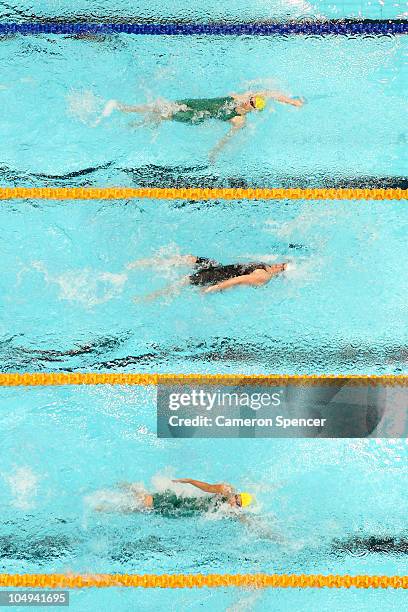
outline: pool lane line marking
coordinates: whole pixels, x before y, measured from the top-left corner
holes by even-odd
[[[384,35],[402,35],[408,33],[408,20],[402,19],[345,19],[338,20],[270,22],[224,23],[220,22],[198,23],[175,22],[159,23],[65,23],[56,21],[45,23],[0,23],[0,35],[35,35],[39,34],[84,35],[126,34],[147,35],[187,36],[202,35],[265,36],[276,35],[280,36],[297,35],[341,35],[345,36]]]
[[[124,373],[62,372],[56,373],[36,372],[38,373],[0,373],[0,386],[14,387],[19,386],[53,386],[76,385],[111,385],[156,386],[160,384],[183,385],[223,385],[232,386],[255,385],[279,386],[292,385],[311,386],[334,385],[344,382],[351,385],[368,386],[408,386],[408,375],[380,375],[376,376],[354,375],[250,375],[228,374],[172,374]]]
[[[76,575],[54,574],[0,574],[0,587],[47,588],[131,587],[156,588],[249,587],[256,588],[351,588],[408,588],[408,576],[355,575],[285,574],[272,574],[261,573],[257,574],[164,574],[160,575],[116,574],[96,574]]]
[[[408,199],[408,189],[394,188],[369,189],[349,188],[229,188],[141,188],[119,187],[71,187],[67,188],[51,187],[32,188],[28,187],[0,187],[0,200],[20,199],[82,200],[154,199],[202,201],[209,200],[278,200],[282,199],[297,200],[397,200]]]

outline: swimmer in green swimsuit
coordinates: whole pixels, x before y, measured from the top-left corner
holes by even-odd
[[[194,125],[200,124],[208,120],[213,119],[229,123],[231,127],[229,131],[210,152],[210,160],[214,161],[217,155],[236,132],[246,125],[246,114],[253,112],[258,112],[264,110],[268,99],[300,108],[304,102],[302,98],[293,98],[279,92],[267,91],[251,91],[241,94],[233,93],[229,95],[215,98],[190,98],[182,99],[171,102],[160,100],[154,103],[134,106],[122,104],[116,100],[109,100],[101,116],[108,117],[115,109],[127,113],[139,113],[156,122],[164,120],[170,120],[185,124]]]
[[[246,492],[237,493],[233,487],[229,484],[224,483],[218,484],[211,484],[204,482],[187,478],[173,480],[173,482],[189,484],[209,494],[205,496],[188,496],[178,495],[171,490],[167,490],[161,493],[155,493],[147,494],[134,491],[136,497],[141,511],[151,511],[157,514],[167,517],[189,517],[219,510],[223,505],[235,508],[244,508],[250,505],[253,501],[252,495]]]

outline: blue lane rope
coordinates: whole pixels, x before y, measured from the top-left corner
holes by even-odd
[[[315,22],[257,23],[134,23],[22,23],[0,23],[0,35],[11,35],[20,34],[24,35],[47,34],[77,35],[96,34],[116,34],[120,33],[144,35],[227,35],[240,36],[244,35],[259,36],[278,35],[282,36],[291,35],[339,35],[352,36],[375,35],[402,35],[408,33],[408,20],[356,20],[348,19],[340,21],[336,20]]]

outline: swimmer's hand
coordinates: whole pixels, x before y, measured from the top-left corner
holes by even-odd
[[[291,103],[292,105],[297,107],[301,107],[304,105],[305,101],[305,99],[301,97],[296,97],[298,98],[293,98]]]

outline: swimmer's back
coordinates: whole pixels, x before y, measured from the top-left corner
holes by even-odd
[[[204,514],[212,510],[214,511],[218,506],[224,502],[224,499],[218,496],[210,495],[195,497],[178,496],[173,492],[169,490],[160,493],[156,493],[152,495],[153,501],[153,511],[164,516],[173,518],[178,517],[190,517],[199,514]]]
[[[242,264],[236,264],[222,265],[212,260],[204,258],[197,258],[195,266],[196,271],[188,277],[190,284],[198,286],[204,286],[216,284],[232,278],[250,274],[258,269],[266,270],[268,265],[262,262],[258,262]]]
[[[223,97],[213,98],[187,99],[177,100],[176,103],[187,107],[187,110],[179,110],[172,114],[171,119],[180,122],[194,124],[201,123],[208,119],[217,119],[223,121],[228,121],[239,115],[236,109],[236,102],[232,96],[225,96]]]

